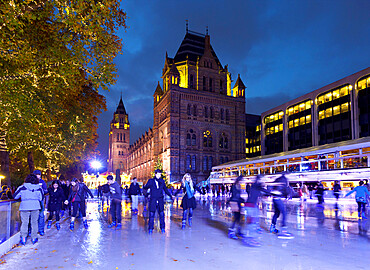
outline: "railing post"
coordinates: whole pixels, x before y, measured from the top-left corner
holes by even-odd
[[[7,218],[7,225],[6,223],[7,229],[6,239],[7,241],[10,237],[11,229],[11,210],[12,202],[10,201],[8,201],[8,205]]]

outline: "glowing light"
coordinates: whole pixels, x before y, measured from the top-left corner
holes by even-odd
[[[101,168],[101,163],[98,161],[95,160],[90,163],[90,164],[93,169],[97,169]]]

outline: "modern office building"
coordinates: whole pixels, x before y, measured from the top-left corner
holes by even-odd
[[[351,75],[302,96],[265,112],[261,116],[262,121],[261,136],[261,154],[264,155],[288,151],[312,146],[316,146],[365,137],[370,136],[370,68],[367,68]]]

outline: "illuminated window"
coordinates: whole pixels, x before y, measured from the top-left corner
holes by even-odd
[[[310,109],[312,105],[312,100],[308,100],[310,101],[306,101],[306,109]]]
[[[257,146],[257,151],[260,151],[260,146]]]
[[[274,133],[277,133],[279,130],[279,126],[278,125],[274,127]]]
[[[332,100],[332,93],[330,92],[326,94],[325,95],[325,102],[328,102]]]
[[[341,96],[340,95],[339,89],[334,91],[333,92],[333,100],[336,99],[337,99]]]
[[[332,108],[329,108],[325,110],[325,117],[328,118],[326,117],[331,117],[332,115]]]
[[[349,110],[349,106],[348,101],[347,103],[341,104],[341,113],[348,112]]]
[[[279,124],[279,131],[283,131],[283,124]]]
[[[334,107],[333,108],[333,115],[337,115],[340,114],[340,106],[339,105]]]
[[[306,107],[305,104],[306,103],[301,103],[299,106],[299,111],[303,111],[307,108],[304,107]]]
[[[266,129],[266,135],[270,135],[270,129]]]
[[[246,139],[246,144],[248,144],[249,143],[249,139],[247,137]]]
[[[319,111],[319,120],[326,118],[325,117],[325,111]]]
[[[301,122],[298,124],[303,125],[305,124],[305,117],[301,117],[299,122]]]
[[[256,128],[256,132],[260,131],[261,130],[261,126],[259,124]]]
[[[344,86],[346,87],[342,87],[340,90],[340,96],[344,96],[348,95],[348,86]]]
[[[306,118],[306,124],[311,123],[311,115],[307,115]]]
[[[294,127],[294,123],[292,119],[291,121],[288,122],[288,126],[289,128],[293,128]]]
[[[297,105],[295,106],[294,107],[294,113],[298,113],[299,111],[299,106]]]
[[[366,79],[362,79],[364,80],[360,80],[357,84],[357,88],[358,90],[362,90],[362,89],[366,88]]]
[[[299,126],[299,119],[294,119],[294,127],[295,127]]]
[[[246,153],[248,154],[249,153],[249,149],[247,147],[246,149]],[[222,159],[222,163],[220,160],[221,165],[223,162],[223,158],[220,159]]]
[[[319,98],[318,96],[317,102],[318,100],[317,104],[319,105],[323,103],[324,103],[324,96],[320,96]]]
[[[271,127],[270,129],[270,133],[273,134],[275,133],[275,127]]]
[[[212,134],[211,132],[207,130],[208,131],[203,132],[203,146],[206,147],[212,147]]]
[[[282,119],[284,114],[282,111],[280,112],[279,112],[278,116],[280,117],[277,119]]]
[[[293,113],[293,107],[292,107],[288,109],[288,115],[292,115]]]

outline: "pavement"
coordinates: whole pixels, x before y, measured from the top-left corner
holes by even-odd
[[[29,240],[25,246],[17,246],[0,259],[0,269],[129,269],[300,269],[370,269],[369,249],[370,245],[369,221],[357,219],[357,206],[353,200],[326,200],[323,206],[318,206],[315,200],[300,201],[296,199],[287,201],[288,229],[295,236],[292,240],[280,239],[275,235],[268,232],[273,212],[271,200],[263,200],[260,206],[260,224],[263,230],[256,238],[262,245],[261,247],[246,247],[241,240],[228,239],[227,235],[231,217],[230,209],[225,205],[226,198],[201,197],[194,212],[192,228],[181,229],[182,209],[180,208],[181,198],[165,205],[166,230],[164,234],[160,233],[158,221],[155,222],[155,230],[151,236],[147,231],[147,213],[140,203],[138,215],[131,215],[130,202],[123,202],[122,215],[123,213],[122,229],[116,230],[107,228],[109,218],[107,204],[102,207],[99,201],[88,201],[87,208],[89,228],[85,230],[81,220],[76,219],[74,232],[69,231],[69,217],[63,217],[61,224],[61,230],[57,231],[54,223],[51,229],[46,229],[46,234],[39,238],[39,242],[34,245]]]

